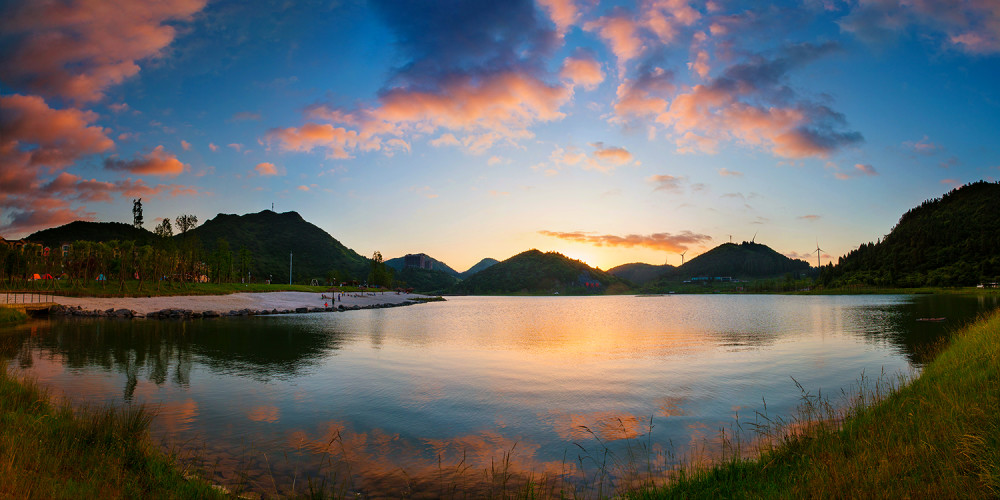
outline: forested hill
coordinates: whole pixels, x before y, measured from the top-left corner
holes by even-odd
[[[456,293],[479,294],[485,295],[492,294],[526,293],[535,294],[593,294],[606,293],[610,287],[614,291],[627,289],[620,279],[600,270],[595,269],[580,261],[571,259],[559,253],[553,252],[544,253],[538,250],[529,250],[476,273],[454,286],[451,290]]]
[[[608,273],[628,281],[636,285],[642,285],[655,280],[666,273],[675,270],[675,266],[667,265],[655,265],[644,263],[627,263],[608,269]]]
[[[945,286],[974,285],[984,281],[996,281],[1000,276],[1000,184],[980,181],[953,190],[940,198],[926,201],[919,206],[905,213],[890,233],[879,242],[865,244],[841,258],[837,266],[824,266],[820,278],[825,285],[840,286],[855,284],[913,287],[918,286]]]
[[[81,240],[97,242],[106,242],[115,240],[122,241],[134,241],[138,244],[144,244],[152,242],[156,236],[149,231],[128,224],[116,222],[99,222],[75,221],[64,225],[39,231],[32,234],[25,238],[28,241],[40,243],[46,246],[54,248],[64,242],[72,243]]]
[[[330,272],[336,272],[338,279],[365,279],[369,272],[369,260],[343,245],[322,229],[306,221],[296,212],[276,213],[268,209],[261,212],[246,215],[222,214],[187,232],[186,236],[199,238],[208,254],[216,251],[220,239],[224,241],[235,255],[244,247],[250,252],[255,276],[264,279],[272,275],[275,281],[287,281],[289,273],[289,254],[292,253],[292,268],[294,281],[325,280]]]
[[[432,270],[441,271],[454,277],[458,278],[462,275],[446,264],[427,255],[423,254],[427,260],[429,260],[432,264]],[[404,269],[405,257],[396,257],[385,261],[385,265],[397,271],[401,271]]]
[[[500,262],[496,259],[490,258],[484,258],[474,265],[469,269],[461,273],[461,278],[466,278],[481,271],[490,267]]]
[[[663,279],[668,281],[685,280],[695,277],[730,277],[742,279],[774,277],[789,273],[805,273],[811,268],[806,261],[791,259],[762,244],[745,241],[739,244],[724,243],[692,259],[681,266],[665,274]]]

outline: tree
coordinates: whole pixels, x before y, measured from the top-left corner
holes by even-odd
[[[175,219],[177,226],[181,234],[185,233],[196,226],[198,222],[197,216],[190,214],[184,214],[179,216]]]
[[[154,230],[154,233],[158,236],[162,238],[168,238],[173,236],[173,230],[169,219],[165,218],[161,222]]]
[[[142,228],[143,224],[143,218],[142,209],[141,198],[133,199],[133,226],[136,228]]]
[[[379,286],[390,287],[393,276],[392,272],[387,267],[383,261],[383,257],[379,251],[374,252],[374,253],[370,263],[370,271],[368,279],[370,286]]]

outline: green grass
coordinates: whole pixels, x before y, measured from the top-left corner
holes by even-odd
[[[73,409],[68,403],[54,404],[46,392],[30,381],[19,379],[8,373],[5,361],[0,372],[0,497],[27,498],[226,498],[205,482],[186,480],[174,459],[159,452],[150,439],[148,428],[153,415],[141,406],[96,409],[90,408]]]
[[[910,383],[885,393],[860,391],[853,404],[840,419],[830,419],[829,407],[810,398],[806,408],[807,418],[798,425],[805,430],[779,440],[774,446],[763,446],[754,458],[732,458],[708,467],[679,471],[667,486],[629,492],[628,498],[792,498],[816,496],[834,498],[884,497],[907,498],[997,498],[1000,494],[1000,310],[956,333],[946,348]]]
[[[27,319],[27,315],[23,311],[16,309],[5,307],[0,307],[0,326],[8,326],[23,322]]]

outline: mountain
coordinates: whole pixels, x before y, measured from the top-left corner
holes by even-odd
[[[115,240],[123,241],[130,240],[134,241],[138,244],[145,244],[154,241],[155,235],[146,229],[136,228],[129,224],[114,222],[97,222],[75,221],[58,227],[38,231],[24,238],[28,241],[41,243],[46,246],[53,247],[57,246],[63,242],[72,242],[80,240],[103,242]]]
[[[176,238],[198,237],[208,254],[215,252],[219,238],[225,239],[231,252],[237,254],[242,246],[251,252],[253,273],[263,279],[270,277],[279,282],[286,281],[289,273],[289,253],[292,253],[293,281],[298,282],[307,282],[312,279],[324,281],[330,272],[337,272],[339,279],[353,279],[364,280],[369,272],[369,260],[346,247],[320,228],[306,221],[296,212],[276,213],[268,209],[261,212],[246,215],[220,214],[201,225]]]
[[[839,260],[836,266],[824,266],[820,278],[824,285],[841,286],[859,283],[883,286],[966,286],[1000,279],[1000,183],[980,181],[957,188],[937,199],[929,200],[903,214],[899,221],[880,242],[863,244]]]
[[[519,254],[476,273],[454,286],[451,291],[457,293],[480,294],[502,294],[515,293],[548,294],[557,292],[561,294],[583,294],[604,293],[610,288],[614,290],[628,290],[627,286],[619,279],[605,272],[595,269],[580,261],[571,259],[559,253],[553,252],[544,253],[534,249]]]
[[[675,270],[676,266],[666,265],[655,265],[644,263],[629,263],[614,267],[608,270],[609,273],[637,285],[642,285],[655,280],[664,274]]]
[[[450,267],[446,264],[431,257],[425,254],[422,253],[418,254],[410,254],[413,255],[422,256],[425,262],[429,262],[431,266],[429,269],[441,271],[456,278],[460,278],[461,274]],[[405,257],[398,257],[384,261],[386,265],[396,271],[400,271],[404,269],[405,261]]]
[[[696,277],[728,277],[743,279],[775,277],[787,273],[801,273],[808,272],[811,266],[805,261],[791,259],[762,244],[745,241],[739,244],[724,243],[686,262],[681,266],[665,273],[656,283],[672,282],[690,279]]]
[[[467,270],[459,275],[464,279],[468,277],[492,266],[500,262],[496,259],[490,258],[484,258]]]
[[[396,287],[408,288],[412,288],[417,292],[431,294],[440,294],[447,290],[459,282],[458,278],[444,271],[433,269],[423,269],[415,267],[408,267],[395,272],[394,278],[396,282]]]

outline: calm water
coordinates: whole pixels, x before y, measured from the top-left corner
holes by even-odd
[[[801,395],[792,377],[811,393],[838,394],[865,376],[914,372],[929,344],[984,309],[997,307],[997,297],[911,296],[676,296],[654,297],[461,297],[412,307],[335,313],[192,321],[51,320],[16,328],[9,362],[75,402],[148,404],[159,411],[152,430],[167,448],[198,456],[209,477],[226,484],[242,483],[267,493],[301,491],[306,477],[327,477],[365,495],[440,494],[441,484],[481,481],[485,469],[507,460],[510,472],[557,478],[595,471],[607,448],[617,458],[638,442],[650,443],[659,456],[689,456],[712,446],[721,428],[731,429],[738,415],[745,422],[766,404],[769,415],[792,415]],[[945,323],[917,323],[918,317],[948,317]]]

